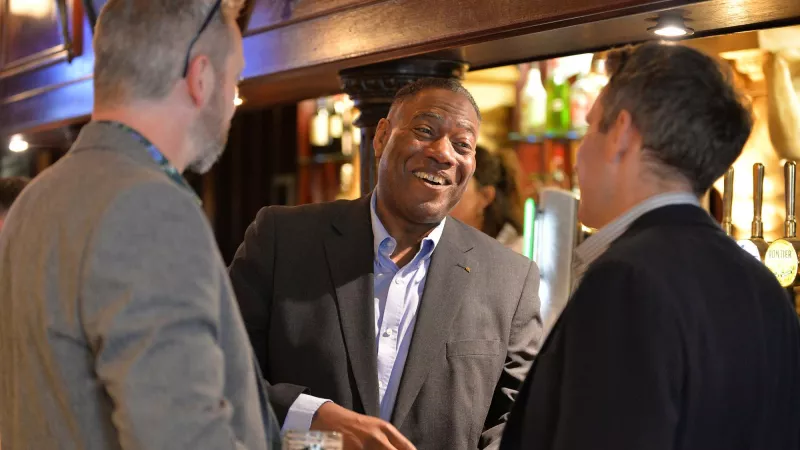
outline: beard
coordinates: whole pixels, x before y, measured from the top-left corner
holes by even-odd
[[[212,167],[224,152],[230,128],[230,121],[224,118],[224,109],[223,97],[220,89],[216,89],[206,108],[201,113],[199,117],[190,128],[190,134],[194,150],[194,156],[186,168],[197,174],[204,174]]]

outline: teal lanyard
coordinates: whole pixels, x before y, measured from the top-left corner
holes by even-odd
[[[154,161],[159,167],[172,181],[192,194],[198,204],[202,204],[202,202],[195,192],[182,175],[150,141],[135,130],[122,123],[113,121],[99,121],[96,123],[101,123],[113,126],[126,132],[132,136],[140,142]]]

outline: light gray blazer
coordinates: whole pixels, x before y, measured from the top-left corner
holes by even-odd
[[[0,433],[3,450],[96,449],[279,449],[279,428],[268,405],[231,285],[209,224],[194,197],[163,174],[137,139],[111,125],[92,122],[85,126],[69,154],[34,180],[12,207],[0,237]]]

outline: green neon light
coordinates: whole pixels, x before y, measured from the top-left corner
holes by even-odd
[[[534,249],[534,237],[536,209],[535,203],[532,198],[528,198],[525,202],[524,207],[523,238],[523,255],[530,259],[533,259]]]

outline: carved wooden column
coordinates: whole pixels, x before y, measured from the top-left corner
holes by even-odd
[[[342,88],[353,100],[360,113],[354,124],[361,129],[361,139],[359,152],[360,160],[360,183],[362,195],[372,192],[377,180],[377,165],[372,144],[378,122],[388,114],[394,96],[400,88],[421,78],[429,77],[462,79],[468,67],[461,54],[455,51],[447,51],[422,56],[343,70],[340,74]]]

